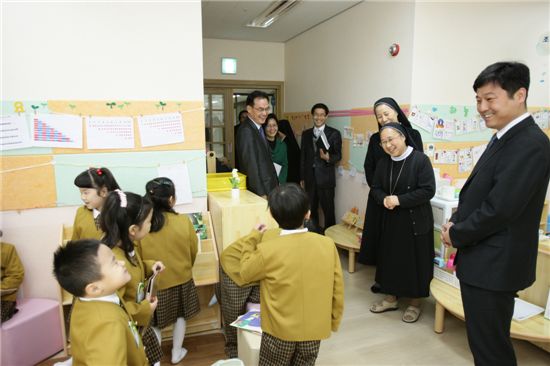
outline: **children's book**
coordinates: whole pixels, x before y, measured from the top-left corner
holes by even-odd
[[[146,298],[150,295],[150,299],[156,297],[157,293],[157,285],[156,280],[157,274],[153,274],[147,281],[145,290]]]
[[[515,298],[515,303],[513,316],[513,320],[520,321],[525,320],[541,313],[544,312],[544,308],[530,303],[518,298]]]
[[[201,239],[207,239],[207,228],[203,221],[202,217],[202,213],[198,212],[199,213],[192,213],[188,214],[189,217],[192,222],[193,225],[196,233],[200,240]]]
[[[260,311],[256,310],[252,310],[238,317],[231,325],[232,326],[261,334],[262,332],[261,328],[261,324]]]

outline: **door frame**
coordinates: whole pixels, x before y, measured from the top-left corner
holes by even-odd
[[[204,88],[221,88],[244,89],[275,89],[277,94],[277,110],[273,112],[280,118],[282,117],[284,101],[284,81],[261,81],[217,79],[204,79]]]
[[[235,89],[275,89],[277,101],[276,110],[274,112],[280,119],[284,110],[284,81],[260,81],[224,79],[204,79],[203,89],[224,89],[226,92],[224,94],[227,100],[224,105],[225,133],[225,140],[227,144],[231,144],[231,155],[228,159],[232,165],[234,163],[235,149],[233,131],[234,122],[233,119],[233,95]],[[228,100],[231,104],[231,108],[226,108],[227,102]],[[227,91],[229,87],[232,91]]]

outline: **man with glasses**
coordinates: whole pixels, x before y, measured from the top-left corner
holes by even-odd
[[[312,107],[311,112],[313,119],[314,127],[304,131],[302,135],[301,144],[301,185],[307,192],[310,200],[311,212],[311,219],[314,225],[318,228],[321,234],[325,231],[319,227],[318,211],[319,203],[323,211],[325,229],[335,224],[335,214],[334,199],[336,182],[335,175],[335,166],[341,159],[341,151],[342,141],[340,132],[336,129],[329,127],[325,123],[329,113],[328,107],[322,103],[317,103]]]
[[[265,198],[278,184],[278,179],[262,126],[265,122],[270,110],[268,95],[261,91],[255,91],[248,95],[246,102],[248,117],[240,126],[237,131],[236,142],[236,156],[239,163],[239,170],[247,176],[247,189],[252,192]]]

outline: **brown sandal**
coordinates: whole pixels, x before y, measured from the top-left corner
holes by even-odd
[[[383,300],[373,304],[370,308],[370,311],[374,313],[381,313],[389,311],[393,311],[398,309],[398,301],[393,302],[389,302],[385,300]]]
[[[403,315],[402,320],[404,322],[408,323],[412,323],[416,322],[419,318],[421,313],[421,309],[418,307],[410,305],[411,306],[408,306]]]

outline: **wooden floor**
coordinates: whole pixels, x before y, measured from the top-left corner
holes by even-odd
[[[222,333],[217,333],[200,336],[185,337],[183,346],[188,349],[188,353],[184,359],[176,365],[195,366],[207,366],[212,364],[221,359],[226,359],[224,351],[224,338]],[[171,365],[171,341],[163,342],[162,347],[164,355],[161,361],[161,365]],[[51,366],[56,362],[64,360],[68,357],[64,357],[64,358],[52,359],[40,363],[41,366]]]
[[[423,312],[418,322],[411,324],[404,323],[401,318],[407,303],[400,303],[400,310],[379,314],[372,314],[368,309],[373,302],[380,299],[382,295],[370,293],[370,287],[373,281],[375,271],[374,267],[357,264],[355,273],[347,273],[347,253],[341,251],[341,260],[344,271],[345,293],[345,307],[343,320],[338,333],[333,333],[330,339],[322,341],[319,356],[316,364],[320,366],[383,365],[473,365],[473,360],[468,346],[464,322],[447,313],[445,321],[445,333],[437,334],[433,331],[435,303],[432,298],[426,299],[422,305]],[[190,352],[179,365],[194,366],[208,366],[220,359],[225,359],[222,333],[197,337],[186,337],[184,345]],[[519,365],[526,366],[550,365],[550,354],[528,342],[519,340],[513,340],[514,347]],[[165,356],[162,365],[170,365],[170,343],[163,345]],[[40,365],[53,365],[54,361],[47,361]]]

